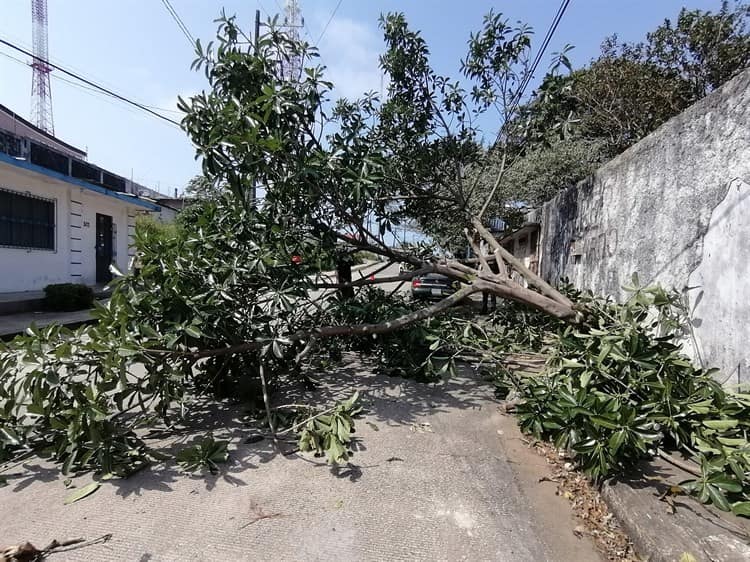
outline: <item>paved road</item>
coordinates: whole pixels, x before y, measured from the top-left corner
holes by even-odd
[[[28,540],[40,547],[54,539],[93,538],[112,533],[107,543],[55,555],[55,562],[124,560],[141,561],[319,560],[368,561],[399,560],[589,561],[599,559],[587,539],[576,539],[565,502],[548,487],[550,498],[564,504],[529,499],[522,485],[528,462],[507,457],[501,427],[506,427],[488,388],[470,377],[455,378],[444,386],[432,386],[376,375],[353,357],[348,357],[348,367],[320,374],[324,387],[315,393],[322,402],[349,395],[357,387],[363,392],[366,415],[357,422],[357,451],[350,464],[334,470],[310,455],[280,455],[268,441],[245,444],[250,433],[240,407],[221,405],[194,409],[195,426],[169,441],[155,443],[167,450],[188,442],[209,430],[231,442],[231,460],[218,475],[194,479],[180,474],[172,463],[152,468],[127,480],[105,482],[95,494],[73,505],[62,505],[68,492],[55,468],[33,459],[11,472],[10,484],[0,490],[0,546]],[[88,477],[74,479],[78,487],[87,483]],[[282,400],[305,399],[292,393]]]
[[[392,264],[382,271],[377,271],[387,264],[380,262],[375,262],[353,272],[351,280],[356,281],[374,274],[376,278],[394,277],[393,276],[399,275],[399,268],[398,264]],[[401,283],[388,283],[378,284],[377,286],[387,292],[393,291],[398,287],[402,291],[408,291],[410,287],[409,282]],[[321,274],[320,282],[336,282],[334,271]],[[325,292],[321,290],[313,292],[313,295],[318,295]]]

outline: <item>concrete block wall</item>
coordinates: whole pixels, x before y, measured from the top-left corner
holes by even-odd
[[[696,341],[685,349],[698,361],[721,369],[720,379],[728,383],[750,382],[750,351],[744,343],[750,340],[750,69],[729,82],[602,167],[593,176],[557,195],[530,218],[541,222],[540,271],[551,282],[567,276],[576,286],[621,300],[627,296],[622,286],[637,271],[643,285],[655,283],[680,289],[692,287],[688,292]]]

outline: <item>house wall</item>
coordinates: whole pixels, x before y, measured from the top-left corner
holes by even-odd
[[[722,369],[719,378],[733,383],[750,381],[750,355],[744,342],[750,341],[750,153],[750,69],[720,88],[599,169],[593,176],[556,196],[532,218],[542,223],[540,267],[543,277],[553,282],[567,276],[576,286],[623,300],[627,293],[621,288],[636,271],[643,285],[657,283],[687,291],[695,337],[685,348],[699,362]]]
[[[105,195],[94,192],[58,179],[0,162],[0,187],[22,193],[26,193],[54,200],[56,209],[55,250],[44,250],[4,247],[0,247],[0,292],[38,291],[51,283],[73,282],[93,285],[96,281],[96,256],[95,251],[96,213],[106,214],[113,217],[113,228],[115,232],[114,261],[121,271],[127,271],[129,246],[135,218],[139,208]]]

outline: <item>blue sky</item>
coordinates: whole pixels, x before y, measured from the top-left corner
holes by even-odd
[[[48,0],[50,60],[178,120],[175,104],[178,95],[187,96],[206,87],[202,75],[189,70],[194,53],[160,0]],[[350,97],[382,87],[377,57],[383,45],[377,22],[380,12],[403,11],[412,27],[421,30],[431,48],[433,66],[442,73],[458,77],[459,59],[464,55],[469,32],[480,27],[483,14],[491,7],[510,18],[531,24],[541,41],[558,7],[558,0],[519,0],[502,2],[430,0],[344,0],[326,28],[339,0],[300,0],[306,25],[305,38],[314,44],[319,40],[322,62],[329,67],[328,77],[337,85],[336,94]],[[90,161],[166,193],[181,189],[200,169],[190,142],[181,130],[120,102],[64,82],[53,71],[52,90],[55,132],[63,141],[88,149]],[[604,37],[616,32],[622,40],[638,41],[666,17],[674,18],[681,7],[718,10],[720,0],[635,0],[615,2],[608,0],[573,0],[548,49],[548,54],[572,43],[575,47],[570,56],[575,66],[585,63],[596,55]],[[278,12],[283,0],[170,0],[193,35],[207,40],[215,35],[214,19],[222,7],[252,28],[255,10],[260,8],[263,19]],[[0,56],[0,103],[27,117],[30,111],[31,69],[5,56]],[[3,0],[0,37],[31,49],[31,13],[29,0]],[[26,59],[0,44],[0,53]]]

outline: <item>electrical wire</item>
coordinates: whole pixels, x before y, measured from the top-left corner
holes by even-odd
[[[542,58],[571,0],[563,0],[550,26],[538,52],[532,63],[531,70],[526,75],[516,95],[512,101],[509,114],[513,113],[517,107],[528,85],[533,78],[534,73]]]
[[[196,42],[193,36],[176,11],[168,0],[161,0],[164,6],[171,16],[174,21],[188,40],[191,46],[194,47]]]
[[[528,86],[559,24],[571,0],[562,0],[562,1],[544,38],[538,52],[533,61],[529,71],[526,74],[520,85],[518,90],[511,100],[510,105],[510,109],[506,115],[511,115],[519,105]],[[493,146],[501,139],[503,133],[509,122],[506,120],[502,125],[496,136]]]
[[[18,46],[0,37],[0,43],[12,49],[25,55],[40,61],[46,65],[59,71],[110,96],[136,107],[166,122],[179,127],[180,123],[155,111],[147,106],[138,102],[132,100],[81,76],[47,60],[42,59],[34,55],[29,51]]]
[[[80,83],[58,75],[52,74],[51,78],[57,81],[61,81],[85,91],[91,92],[103,98],[112,98],[108,95],[95,88]],[[159,107],[146,104],[141,104],[145,107],[158,111],[174,113],[180,115],[184,113],[178,110]],[[28,63],[7,53],[0,51],[0,56],[3,56],[25,67],[29,67]]]
[[[512,115],[520,103],[526,88],[530,82],[538,65],[540,62],[571,0],[562,0],[557,12],[548,30],[537,54],[533,61],[530,69],[527,73],[519,88],[516,95],[512,98],[510,106],[510,111],[506,112],[506,117]],[[506,118],[499,130],[495,139],[487,155],[477,173],[477,178],[481,175],[489,164],[490,160],[489,155],[501,139],[504,132],[510,121]],[[493,187],[479,214],[480,221],[490,204],[500,183],[505,165],[505,156],[503,156],[503,167],[497,178]],[[525,138],[521,145],[525,145]]]
[[[339,0],[336,6],[331,14],[320,35],[318,39],[315,44],[316,48],[321,41],[327,31],[329,26],[336,14],[343,1],[344,0]]]
[[[50,55],[48,60],[64,67],[72,72],[76,72],[87,77],[90,81],[95,81],[100,85],[118,92],[118,86],[109,82],[101,77],[91,72],[87,72],[80,68],[65,61]],[[161,108],[147,103],[130,93],[120,91],[121,95],[126,96],[134,100],[151,109],[173,113],[182,113],[174,109]],[[17,37],[6,33],[5,36],[6,40],[14,42],[17,46],[21,46],[29,51],[33,51],[32,46],[28,43]],[[28,62],[18,59],[12,59],[17,62],[25,66],[29,66]],[[51,78],[59,80],[61,77],[51,73]],[[12,58],[11,56],[0,51],[0,55]],[[80,83],[79,87],[84,87]]]

